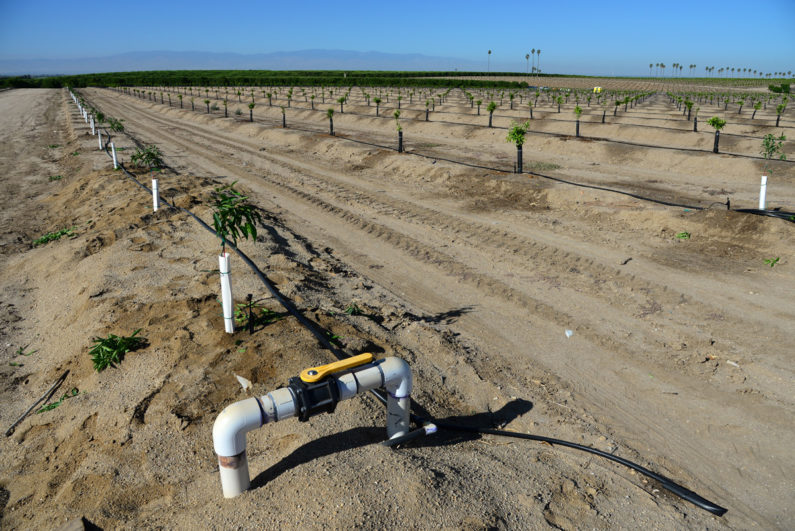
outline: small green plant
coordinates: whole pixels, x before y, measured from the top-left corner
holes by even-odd
[[[275,322],[284,318],[285,314],[279,313],[269,309],[259,304],[252,304],[250,308],[247,303],[240,303],[235,305],[234,314],[234,320],[237,325],[242,326],[249,322],[249,310],[251,313],[251,317],[254,327],[263,326]]]
[[[234,113],[236,116],[240,116],[242,115],[242,111],[238,108],[237,108]]]
[[[94,368],[98,373],[109,367],[119,363],[125,354],[141,347],[145,344],[145,339],[136,336],[142,329],[138,329],[130,336],[118,336],[110,333],[107,338],[101,338],[97,337],[93,339],[94,345],[89,352],[93,362]]]
[[[247,239],[251,237],[254,241],[257,236],[256,224],[262,222],[261,216],[254,206],[247,203],[247,197],[234,188],[236,181],[229,185],[217,188],[213,195],[213,225],[218,236],[222,241],[222,247],[228,240],[236,245],[238,236]]]
[[[769,164],[771,160],[775,159],[782,160],[786,160],[786,156],[782,149],[783,142],[787,139],[783,133],[780,137],[777,137],[772,134],[766,134],[763,138],[760,154],[762,154],[765,160],[764,169],[764,174],[767,175],[770,173]]]
[[[49,179],[48,179],[50,182],[57,181],[62,179],[62,175],[52,175],[54,176],[49,176]]]
[[[80,154],[79,151],[75,151],[70,154],[73,156],[78,156]]]
[[[35,412],[38,414],[52,410],[60,406],[66,399],[74,397],[79,395],[79,392],[77,388],[72,388],[71,390],[61,396],[57,401],[44,406]]]
[[[42,245],[51,241],[55,241],[59,239],[64,236],[69,236],[73,234],[74,227],[70,228],[66,228],[56,231],[50,232],[36,239],[32,242],[34,246]]]
[[[150,169],[161,169],[164,164],[162,158],[162,153],[156,145],[150,145],[143,148],[144,149],[138,148],[131,156],[131,164],[135,167],[147,167]]]
[[[33,350],[29,352],[26,352],[26,347],[19,347],[15,353],[17,355],[25,356],[27,357],[39,351],[37,350]]]
[[[123,132],[124,130],[124,126],[121,121],[113,118],[109,118],[108,121],[110,129],[115,132]]]
[[[781,257],[775,257],[777,258],[765,259],[764,262],[765,264],[770,266],[771,268],[773,267],[779,262],[780,258]]]
[[[363,313],[362,309],[355,303],[351,303],[345,310],[346,315],[362,315]]]
[[[690,239],[691,235],[689,232],[681,232],[679,233],[678,233],[674,236],[678,239],[685,240]]]
[[[51,145],[46,146],[51,149],[59,148],[61,146],[57,144],[49,144]]]

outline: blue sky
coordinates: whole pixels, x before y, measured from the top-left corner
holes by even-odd
[[[499,3],[438,0],[434,1],[266,2],[235,1],[227,2],[197,0],[190,2],[136,0],[123,2],[27,0],[0,0],[0,59],[61,59],[106,56],[124,52],[157,50],[256,53],[318,49],[412,53],[479,61],[486,70],[488,49],[492,49],[491,69],[526,70],[525,53],[541,48],[541,68],[544,72],[629,75],[648,75],[648,63],[696,63],[701,74],[706,66],[748,67],[765,72],[795,70],[795,0],[725,1],[609,2],[570,0],[563,2],[513,2]]]

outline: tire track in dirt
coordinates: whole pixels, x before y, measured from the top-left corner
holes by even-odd
[[[658,409],[659,417],[648,419],[648,408],[642,408],[639,414],[633,404],[644,397],[628,386],[646,367],[619,367],[625,363],[620,360],[612,361],[607,353],[617,354],[614,348],[626,358],[632,356],[612,340],[585,329],[580,335],[588,335],[592,357],[560,361],[552,364],[565,378],[579,386],[577,391],[587,396],[594,409],[614,420],[617,427],[631,427],[636,434],[630,447],[649,445],[670,456],[672,463],[688,462],[702,482],[707,482],[712,490],[733,501],[733,505],[756,521],[766,521],[757,512],[722,488],[720,474],[714,475],[715,470],[726,465],[715,455],[715,446],[707,449],[702,440],[681,429],[673,419],[687,413],[681,412],[668,421],[668,405],[660,404],[650,409]],[[569,322],[569,315],[541,301],[516,292],[504,284],[455,260],[451,257],[383,225],[365,220],[355,214],[320,199],[288,183],[270,183],[293,197],[316,206],[319,211],[358,227],[364,232],[395,246],[420,263],[431,263],[446,276],[453,275],[462,279],[471,288],[481,292],[484,300],[497,299],[493,304],[504,305],[506,313],[511,313],[510,307],[520,307],[536,312],[546,320],[560,324]],[[157,128],[141,126],[150,134],[188,151],[233,175],[260,180],[260,175],[232,166],[200,149],[176,140]],[[718,401],[709,390],[699,390],[696,383],[678,382],[675,386],[688,396],[683,407],[695,421],[705,409],[704,402],[713,403]],[[493,341],[497,347],[506,346],[509,352],[523,352],[515,342],[527,339],[527,332],[516,331],[512,339],[476,326],[469,331]],[[724,421],[720,412],[711,412],[697,422],[719,426]],[[536,344],[542,349],[552,341],[550,332],[541,332]],[[548,363],[560,346],[544,355],[535,358]],[[604,381],[594,384],[591,380],[594,374],[604,374]],[[510,361],[512,365],[520,367],[529,360]],[[649,440],[637,441],[637,429]],[[573,343],[572,348],[580,351],[584,345]],[[501,327],[510,327],[512,321],[506,320]],[[666,375],[654,371],[664,382]],[[496,367],[491,368],[496,374],[502,371]],[[594,355],[595,351],[604,351],[602,355]],[[756,424],[751,417],[748,424]]]

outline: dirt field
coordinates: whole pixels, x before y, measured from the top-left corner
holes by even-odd
[[[383,407],[368,396],[341,403],[335,414],[268,425],[247,435],[253,489],[234,500],[223,500],[212,446],[211,425],[223,407],[247,396],[232,374],[248,377],[258,395],[282,386],[301,369],[333,360],[295,319],[285,316],[254,333],[225,334],[218,304],[217,240],[185,216],[167,209],[151,214],[151,198],[111,166],[65,91],[19,90],[0,93],[0,170],[2,174],[2,343],[0,423],[5,431],[67,368],[70,373],[52,401],[74,387],[80,392],[52,410],[29,416],[0,445],[2,528],[53,528],[80,515],[101,528],[555,528],[766,529],[791,527],[795,475],[792,350],[795,339],[795,225],[785,220],[725,211],[728,197],[733,208],[755,208],[762,162],[757,157],[762,134],[794,129],[787,115],[776,130],[774,110],[732,117],[721,139],[722,155],[711,154],[712,131],[697,132],[661,94],[601,125],[601,109],[585,108],[581,139],[574,139],[571,104],[560,115],[552,105],[539,105],[524,147],[525,169],[556,179],[609,188],[686,206],[675,207],[511,171],[516,149],[504,140],[509,122],[528,118],[526,106],[495,111],[493,129],[456,93],[425,122],[425,102],[401,103],[407,153],[397,154],[393,101],[376,110],[356,97],[333,117],[337,137],[328,136],[327,104],[293,100],[281,129],[281,111],[257,93],[252,124],[245,103],[229,102],[230,117],[183,109],[95,88],[81,93],[140,142],[159,145],[170,168],[159,175],[161,194],[209,221],[208,199],[213,187],[236,181],[267,218],[257,240],[241,247],[303,312],[350,351],[402,356],[413,368],[416,401],[436,417],[571,440],[638,462],[730,509],[723,518],[714,517],[620,466],[573,450],[518,440],[444,433],[392,450],[376,444],[385,438]],[[87,353],[93,336],[131,333],[140,327],[148,346],[127,355],[118,367],[96,374]],[[778,161],[768,184],[769,207],[793,211],[795,166]],[[249,293],[274,312],[284,312],[236,257],[232,267],[236,301]],[[33,248],[31,240],[60,228],[73,228],[73,235]],[[113,139],[125,163],[135,144],[123,134]],[[364,315],[344,313],[355,302]]]

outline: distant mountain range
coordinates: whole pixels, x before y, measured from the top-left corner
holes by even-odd
[[[395,54],[372,51],[362,52],[339,50],[303,50],[297,51],[256,54],[219,53],[190,51],[184,52],[164,51],[132,52],[103,57],[64,59],[34,59],[26,60],[0,59],[0,75],[50,75],[152,70],[231,69],[297,70],[375,70],[418,71],[422,70],[465,71],[486,71],[486,60],[481,62],[458,58],[428,56],[420,54]],[[525,65],[518,62],[514,64],[491,61],[491,71],[520,71]]]

